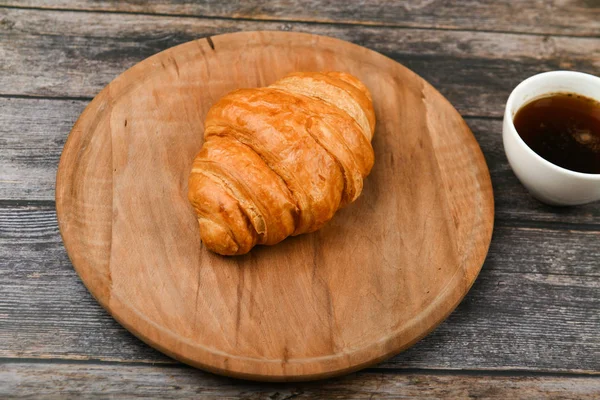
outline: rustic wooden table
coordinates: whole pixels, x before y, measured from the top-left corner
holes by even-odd
[[[600,0],[443,1],[435,0],[409,2],[314,0],[306,2],[274,1],[266,5],[254,0],[242,2],[193,1],[3,0],[0,6],[0,397],[155,397],[257,398],[280,399],[316,397],[398,398],[410,396],[484,398],[600,398],[600,203],[571,208],[550,208],[530,198],[507,165],[501,142],[501,120],[504,103],[511,89],[524,78],[546,70],[569,69],[598,74],[600,70]],[[459,307],[436,331],[409,350],[374,367],[340,378],[304,384],[259,384],[220,377],[181,365],[140,342],[112,319],[89,294],[73,270],[59,236],[54,203],[55,174],[62,147],[75,120],[94,95],[123,70],[159,51],[196,38],[242,30],[282,30],[303,31],[341,38],[381,52],[414,70],[441,91],[463,115],[483,149],[493,180],[496,203],[495,231],[488,257],[477,282]]]

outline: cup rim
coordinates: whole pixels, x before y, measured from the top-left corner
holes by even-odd
[[[548,167],[557,171],[574,177],[597,181],[600,180],[600,173],[587,173],[575,171],[557,165],[547,160],[538,154],[528,145],[525,142],[518,133],[514,124],[513,117],[511,109],[514,102],[515,92],[519,89],[549,75],[558,75],[558,77],[574,76],[580,79],[596,81],[600,86],[600,77],[582,72],[561,70],[540,73],[529,77],[518,84],[511,92],[506,102],[504,120],[510,123],[510,130],[512,135],[516,137],[518,143],[524,147],[528,153]],[[540,97],[534,97],[523,103],[522,107],[532,101]],[[575,91],[572,92],[579,94]],[[600,99],[594,99],[600,101]]]

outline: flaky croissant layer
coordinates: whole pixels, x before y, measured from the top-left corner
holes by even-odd
[[[371,96],[365,85],[352,75],[341,72],[299,72],[293,73],[265,88],[243,89],[229,93],[212,106],[206,117],[203,147],[194,160],[189,179],[189,199],[198,216],[201,238],[207,248],[222,255],[246,254],[256,244],[274,245],[289,236],[315,231],[331,219],[338,209],[354,201],[362,192],[363,180],[373,167],[374,157],[371,141],[375,127],[375,118]]]

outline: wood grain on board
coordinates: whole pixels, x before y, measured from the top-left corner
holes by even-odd
[[[594,0],[522,0],[476,1],[419,0],[407,1],[384,0],[352,1],[339,0],[281,1],[266,1],[254,0],[239,2],[179,0],[165,0],[146,2],[135,0],[117,1],[103,0],[2,0],[0,4],[24,7],[40,7],[49,9],[84,10],[213,17],[260,20],[288,20],[327,23],[335,23],[405,27],[502,31],[567,35],[598,36],[600,16],[600,5]]]
[[[0,65],[0,95],[20,94],[54,97],[66,96],[91,98],[120,73],[143,59],[172,46],[203,37],[228,32],[258,30],[274,30],[299,31],[335,37],[367,47],[390,57],[414,71],[438,89],[465,116],[502,116],[505,102],[510,92],[521,80],[540,72],[559,69],[572,69],[594,74],[600,69],[600,41],[592,38],[552,37],[486,32],[463,32],[420,29],[398,29],[371,27],[361,27],[250,21],[239,21],[122,14],[103,14],[99,19],[97,13],[7,9],[0,9],[0,46],[4,49],[3,61]]]
[[[6,385],[0,387],[0,396],[7,399],[16,394],[23,397],[45,398],[78,399],[84,394],[86,398],[130,398],[193,399],[235,399],[296,400],[320,398],[351,399],[405,399],[416,398],[439,399],[530,399],[535,398],[593,400],[600,394],[600,378],[555,376],[519,376],[508,374],[502,376],[437,374],[433,372],[402,372],[390,373],[365,371],[334,379],[310,383],[272,384],[245,382],[209,374],[189,368],[175,368],[153,366],[28,363],[0,365],[0,382],[5,381]]]
[[[251,379],[280,380],[314,379],[349,372],[380,361],[414,344],[447,317],[473,284],[487,253],[493,222],[493,198],[488,170],[476,140],[456,110],[433,88],[408,69],[371,50],[331,38],[290,32],[235,33],[191,42],[149,58],[113,80],[85,109],[69,136],[59,164],[56,195],[59,226],[69,255],[82,280],[102,305],[129,330],[153,346],[182,361],[213,371]],[[344,70],[360,78],[371,91],[378,122],[373,144],[377,160],[359,200],[337,213],[334,219],[317,233],[290,238],[275,246],[257,248],[243,257],[218,257],[200,245],[197,223],[187,199],[187,180],[192,160],[202,144],[202,122],[210,105],[232,89],[267,85],[293,71]]]

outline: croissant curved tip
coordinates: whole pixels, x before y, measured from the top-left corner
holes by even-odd
[[[210,220],[205,218],[198,218],[201,238],[203,243],[209,250],[222,255],[238,255],[239,247],[225,227]]]

